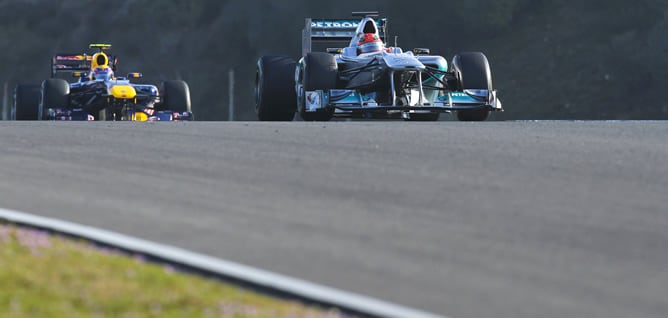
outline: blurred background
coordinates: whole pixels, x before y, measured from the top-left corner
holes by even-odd
[[[459,51],[483,51],[491,62],[495,88],[499,90],[507,112],[491,117],[498,120],[533,119],[668,119],[668,7],[665,0],[638,0],[631,2],[621,0],[568,2],[552,0],[380,1],[338,0],[334,1],[304,0],[281,1],[265,0],[58,0],[0,0],[0,86],[4,103],[11,103],[11,93],[17,82],[38,83],[50,76],[50,58],[60,52],[77,53],[92,52],[87,45],[93,42],[113,44],[112,54],[119,55],[119,73],[143,72],[142,82],[158,84],[161,80],[180,79],[189,82],[194,110],[197,120],[228,120],[230,95],[234,97],[234,120],[254,120],[253,90],[256,59],[265,54],[286,54],[299,58],[304,18],[349,18],[352,11],[376,10],[389,19],[389,35],[398,37],[398,45],[406,50],[416,47],[426,47],[449,60]],[[229,79],[234,81],[232,92]]]

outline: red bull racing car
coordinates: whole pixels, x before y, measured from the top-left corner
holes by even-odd
[[[128,73],[126,77],[117,77],[115,73],[117,69],[118,58],[104,52],[111,48],[111,44],[90,44],[90,48],[99,50],[93,54],[57,54],[52,60],[51,78],[43,81],[41,85],[23,84],[17,85],[14,92],[14,101],[11,111],[11,117],[15,120],[116,120],[139,121],[177,121],[193,119],[189,88],[186,82],[177,80],[163,82],[160,89],[153,85],[131,83],[130,79],[142,78],[142,73]],[[71,83],[57,76],[64,73],[69,74],[78,80]]]

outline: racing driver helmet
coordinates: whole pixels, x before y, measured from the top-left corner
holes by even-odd
[[[360,38],[357,47],[357,51],[358,55],[360,54],[378,52],[382,51],[384,46],[382,42],[376,34],[372,33],[364,33]]]
[[[95,67],[91,73],[91,80],[110,80],[114,77],[113,71],[110,67],[106,66],[102,67]]]

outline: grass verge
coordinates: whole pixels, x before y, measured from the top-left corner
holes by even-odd
[[[199,317],[341,317],[338,311],[309,307],[297,302],[278,300],[214,280],[179,272],[168,266],[146,262],[141,258],[104,250],[85,242],[66,239],[43,232],[0,223],[0,317],[27,317]]]

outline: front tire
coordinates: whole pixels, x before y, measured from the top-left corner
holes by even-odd
[[[69,99],[70,93],[70,87],[68,82],[62,79],[52,79],[43,80],[41,87],[41,92],[38,113],[37,112],[38,120],[42,120],[46,118],[46,113],[48,109],[66,109],[70,107]]]
[[[460,86],[461,90],[470,89],[483,89],[491,91],[493,89],[490,65],[486,56],[480,52],[464,52],[455,56],[452,64]],[[457,111],[457,118],[461,121],[484,121],[489,118],[490,110],[486,107],[482,107],[477,109],[465,110]]]
[[[38,120],[38,114],[41,91],[41,86],[38,84],[17,84],[14,90],[13,101],[10,117],[11,120]]]
[[[295,73],[296,63],[293,58],[286,56],[263,56],[257,61],[255,91],[255,109],[259,121],[292,121],[296,111],[297,99],[295,89]]]
[[[162,110],[168,110],[181,113],[186,112],[191,112],[191,102],[189,86],[185,81],[179,80],[164,81],[161,86],[162,90],[161,100],[162,99]]]
[[[335,89],[338,77],[338,65],[334,56],[328,53],[322,52],[310,52],[304,58],[302,74],[303,88],[304,91],[301,97],[300,115],[304,121],[329,121],[333,117],[334,109],[330,108],[322,109],[315,112],[305,112],[305,92],[320,90],[327,92],[331,89]]]

